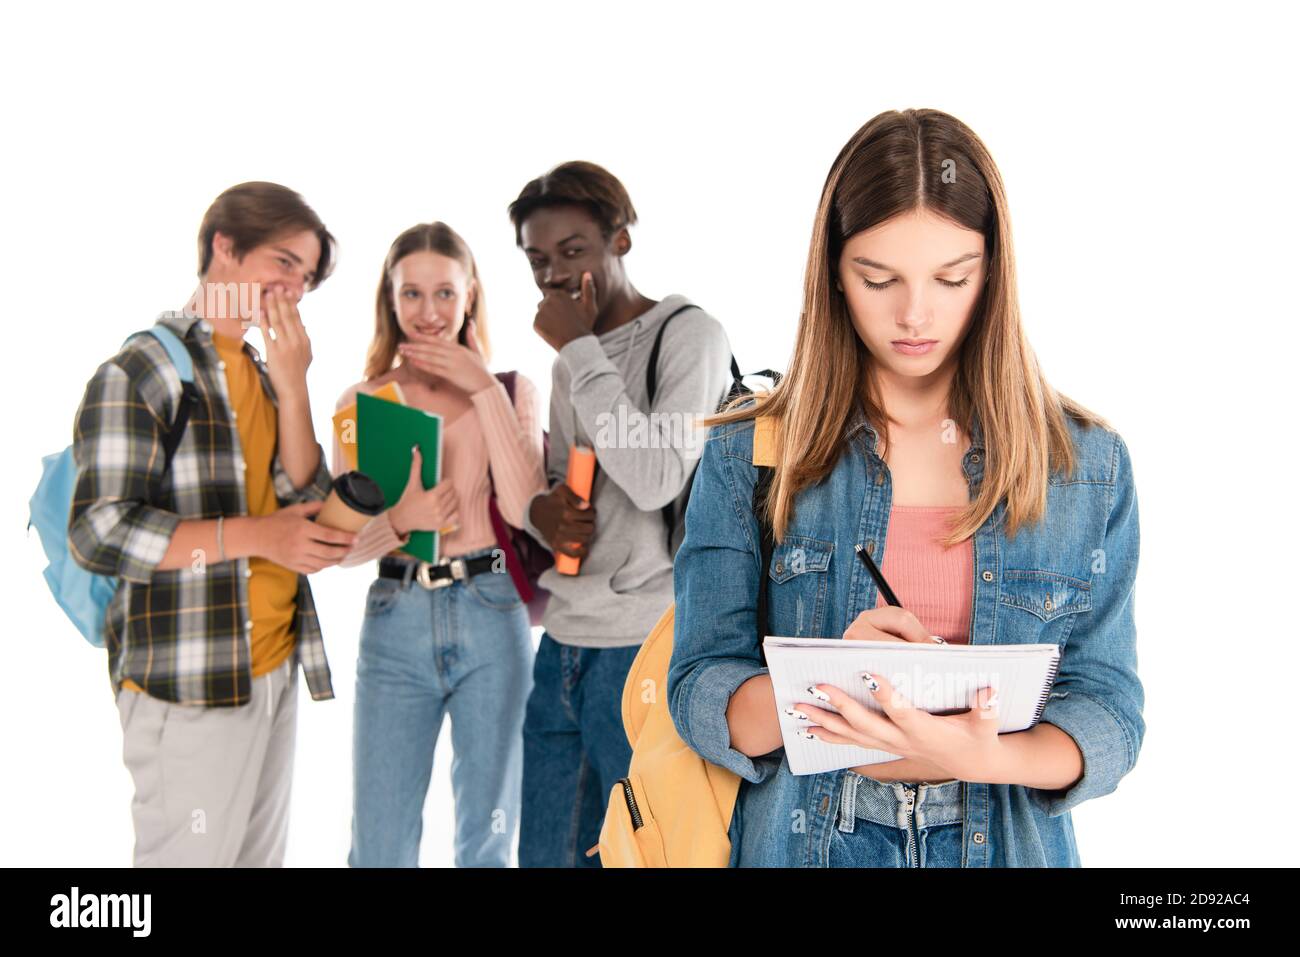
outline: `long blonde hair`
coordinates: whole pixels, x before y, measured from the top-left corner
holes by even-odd
[[[1040,520],[1045,512],[1049,475],[1055,470],[1069,474],[1075,461],[1066,415],[1088,426],[1106,423],[1049,386],[1022,331],[1009,218],[1002,179],[988,151],[974,132],[954,117],[931,109],[882,112],[862,127],[841,150],[827,177],[816,216],[805,275],[803,302],[791,367],[778,385],[748,408],[733,408],[753,397],[739,396],[704,424],[724,424],[770,414],[776,419],[779,456],[767,502],[768,519],[778,541],[783,540],[799,491],[826,478],[845,449],[844,436],[858,405],[884,442],[889,425],[872,371],[871,356],[854,329],[843,292],[835,288],[839,257],[848,238],[900,214],[923,208],[984,235],[989,274],[961,347],[949,398],[950,415],[970,434],[977,417],[984,437],[986,461],[978,496],[953,518],[945,544],[951,545],[970,537],[1005,499],[1007,535]]]
[[[369,380],[389,372],[393,367],[398,345],[403,338],[398,321],[392,294],[391,272],[401,259],[414,252],[431,251],[457,260],[465,270],[474,297],[457,339],[464,346],[470,317],[475,320],[476,337],[485,360],[490,358],[486,303],[483,289],[472,253],[463,238],[444,222],[436,221],[411,227],[397,237],[385,258],[376,296],[375,331],[366,356],[364,379]]]

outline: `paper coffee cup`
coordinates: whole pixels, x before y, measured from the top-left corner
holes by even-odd
[[[351,471],[337,477],[321,511],[316,516],[317,524],[349,532],[357,532],[373,518],[384,510],[385,505],[382,491],[372,479],[358,471]]]

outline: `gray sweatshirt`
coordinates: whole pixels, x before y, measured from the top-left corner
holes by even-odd
[[[588,647],[621,647],[640,644],[673,599],[673,564],[661,507],[674,500],[679,524],[684,513],[694,468],[702,452],[707,430],[694,428],[695,419],[713,414],[731,383],[729,342],[720,322],[696,307],[680,313],[668,324],[660,349],[654,408],[647,409],[646,374],[654,339],[664,318],[690,302],[681,295],[670,295],[639,317],[601,336],[587,335],[572,341],[559,351],[553,364],[550,404],[548,482],[551,487],[564,482],[572,442],[594,447],[598,463],[592,498],[596,511],[596,530],[576,577],[547,569],[538,582],[551,593],[542,624],[557,643]],[[549,549],[550,545],[529,520],[524,529]]]

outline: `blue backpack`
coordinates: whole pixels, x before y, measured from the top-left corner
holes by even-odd
[[[35,525],[50,565],[44,570],[44,577],[56,600],[91,645],[103,648],[106,610],[119,584],[118,578],[93,573],[79,566],[71,555],[68,543],[68,530],[77,474],[72,445],[61,451],[44,457],[42,477],[31,500],[28,529]],[[199,398],[193,379],[192,359],[181,339],[171,330],[160,324],[135,335],[152,334],[161,342],[178,372],[183,385],[182,398],[175,421],[164,440],[165,470],[170,467],[172,457],[182,437],[192,408]]]

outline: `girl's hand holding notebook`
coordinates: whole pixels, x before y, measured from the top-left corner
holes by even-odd
[[[885,714],[872,711],[830,683],[810,686],[809,692],[820,699],[824,696],[835,712],[804,704],[795,704],[792,709],[808,716],[808,727],[801,729],[810,737],[832,744],[847,744],[891,753],[918,763],[918,770],[930,769],[935,779],[955,778],[960,780],[994,782],[1005,762],[999,734],[996,693],[989,687],[976,691],[972,708],[958,715],[934,715],[917,708],[892,686],[882,674],[865,674],[864,683]]]
[[[925,761],[945,770],[950,778],[997,784],[1007,768],[1007,744],[997,735],[1028,729],[1038,722],[1054,680],[1060,654],[1058,645],[939,644],[928,640],[909,640],[890,631],[885,638],[765,638],[764,647],[789,765],[793,774],[817,773],[908,758]],[[889,628],[907,620],[901,609],[880,608],[864,614],[855,625],[864,636],[891,613],[896,616]],[[921,637],[912,625],[903,626],[912,639]]]

